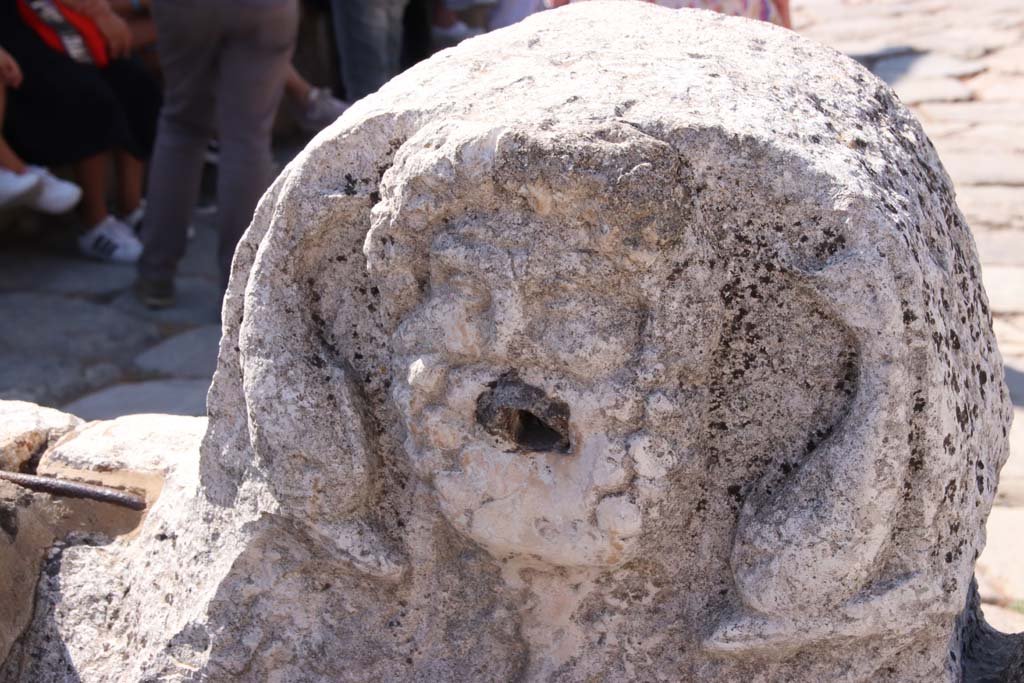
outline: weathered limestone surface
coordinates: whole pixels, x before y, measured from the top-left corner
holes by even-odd
[[[157,415],[134,416],[105,423],[84,423],[72,415],[22,402],[0,401],[0,453],[15,456],[13,461],[0,461],[0,470],[29,470],[36,474],[136,490],[156,502],[171,465],[184,472],[197,461],[199,441],[205,428],[206,420]],[[85,499],[57,498],[47,494],[31,492],[0,480],[0,618],[0,660],[4,659],[33,617],[33,603],[37,582],[41,580],[38,605],[61,601],[60,590],[46,591],[46,580],[58,581],[62,549],[69,544],[103,544],[138,527],[141,516],[139,512]],[[110,584],[110,576],[100,573],[100,566],[89,568],[94,591]],[[23,644],[14,646],[12,661],[37,655],[41,649],[26,651]],[[47,669],[32,680],[52,680],[70,673]],[[97,607],[68,599],[67,609],[82,613]],[[6,671],[3,679],[20,680]],[[40,571],[45,563],[47,571],[40,580]],[[181,491],[176,492],[178,500],[185,499]],[[36,609],[36,623],[41,613]]]
[[[236,255],[201,461],[166,468],[162,494],[135,534],[101,547],[70,546],[44,572],[33,623],[6,661],[7,680],[642,681],[958,681],[1005,669],[1018,644],[981,622],[971,576],[1007,447],[1010,407],[974,245],[933,147],[888,87],[850,60],[778,28],[696,11],[673,12],[639,3],[585,3],[545,14],[436,56],[353,107],[288,167],[265,197]]]
[[[40,456],[47,447],[56,443],[59,438],[81,424],[81,420],[72,415],[23,401],[0,401],[0,470],[19,471],[24,465],[35,457]]]

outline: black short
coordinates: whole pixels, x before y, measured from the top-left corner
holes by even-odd
[[[105,151],[123,150],[140,159],[148,158],[152,150],[161,100],[159,85],[142,66],[128,60],[116,60],[103,69],[77,62],[49,48],[12,12],[13,16],[0,16],[0,43],[17,60],[25,78],[19,89],[7,89],[7,104],[3,130],[4,136],[13,149],[28,162],[41,165],[56,165],[75,162]]]

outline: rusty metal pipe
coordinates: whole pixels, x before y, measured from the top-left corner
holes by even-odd
[[[89,499],[113,504],[140,511],[146,508],[146,502],[143,497],[118,489],[110,487],[60,479],[53,477],[18,473],[0,470],[0,480],[4,480],[34,491],[42,492],[57,496]]]

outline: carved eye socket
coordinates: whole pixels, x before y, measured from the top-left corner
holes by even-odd
[[[520,450],[552,452],[567,454],[571,452],[571,444],[568,427],[569,409],[566,403],[549,397],[540,389],[522,382],[515,372],[511,371],[503,375],[489,386],[477,399],[476,420],[489,433],[514,443]]]

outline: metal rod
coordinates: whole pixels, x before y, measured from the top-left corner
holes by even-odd
[[[128,492],[110,487],[60,479],[54,477],[24,474],[0,470],[0,480],[5,480],[31,490],[48,493],[53,495],[74,498],[84,498],[114,504],[136,510],[142,510],[146,508],[146,502],[144,498]]]

